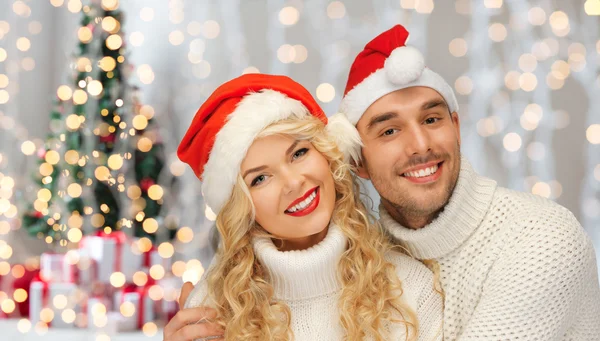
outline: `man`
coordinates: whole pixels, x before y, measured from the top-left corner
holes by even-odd
[[[477,175],[460,152],[460,123],[456,98],[450,86],[437,74],[425,67],[422,55],[415,48],[404,46],[409,34],[402,26],[398,25],[376,37],[358,55],[353,63],[340,109],[357,128],[363,141],[362,160],[358,166],[358,175],[371,181],[381,197],[380,214],[382,224],[388,233],[415,258],[434,264],[445,298],[444,337],[448,340],[600,340],[600,291],[594,250],[591,241],[571,212],[553,202],[531,194],[518,192],[497,186],[496,181]]]

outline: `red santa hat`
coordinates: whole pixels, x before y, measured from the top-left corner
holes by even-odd
[[[424,58],[416,48],[406,45],[409,33],[402,25],[396,25],[370,41],[358,55],[352,65],[339,111],[345,114],[349,121],[355,126],[369,106],[377,100],[387,94],[400,89],[418,86],[430,87],[440,93],[447,103],[450,111],[458,112],[458,104],[453,90],[442,77],[425,66]]]
[[[202,182],[202,192],[208,205],[217,214],[230,197],[240,171],[241,164],[250,146],[261,131],[271,124],[284,119],[295,117],[300,118],[311,115],[319,119],[327,125],[327,130],[347,158],[358,158],[360,138],[352,125],[340,113],[328,119],[310,93],[302,86],[286,76],[259,74],[246,74],[225,83],[216,89],[197,111],[189,128],[178,147],[177,154],[182,161],[190,165],[196,175]]]

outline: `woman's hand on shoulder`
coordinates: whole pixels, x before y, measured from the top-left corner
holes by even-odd
[[[163,341],[181,341],[204,340],[223,340],[223,329],[217,323],[209,322],[216,317],[216,310],[206,307],[199,307],[182,309],[190,293],[194,287],[190,282],[186,282],[182,288],[179,303],[180,309],[177,313],[168,323],[165,327],[163,333]]]

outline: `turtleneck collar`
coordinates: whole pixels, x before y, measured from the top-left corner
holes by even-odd
[[[405,227],[395,221],[382,205],[380,205],[380,221],[386,230],[417,259],[434,259],[442,257],[453,251],[469,237],[481,223],[490,206],[497,185],[495,181],[481,176],[476,173],[466,158],[462,157],[461,162],[461,167],[457,183],[448,203],[436,219],[424,227],[416,230]]]
[[[305,250],[285,251],[279,251],[269,237],[254,237],[253,242],[253,248],[259,260],[268,271],[274,288],[276,298],[284,300],[296,300],[309,298],[335,292],[342,288],[338,278],[338,263],[347,246],[347,239],[338,227],[332,224],[328,229],[326,237],[319,243]]]

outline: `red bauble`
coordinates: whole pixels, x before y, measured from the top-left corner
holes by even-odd
[[[99,140],[100,140],[101,143],[114,143],[114,142],[116,138],[116,134],[113,133],[106,136],[100,136]]]
[[[154,180],[150,178],[145,178],[140,181],[140,188],[145,192],[147,192],[150,187],[155,184]]]

